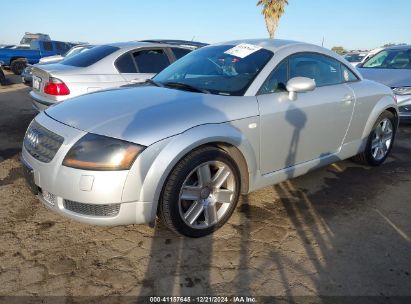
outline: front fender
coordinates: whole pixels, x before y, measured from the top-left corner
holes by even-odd
[[[144,180],[140,193],[140,201],[145,202],[153,202],[151,213],[151,222],[155,221],[158,203],[163,186],[167,178],[175,166],[184,156],[197,147],[211,143],[222,143],[234,146],[241,152],[246,162],[249,175],[256,171],[258,159],[258,129],[247,129],[253,133],[251,141],[248,138],[239,128],[243,130],[243,126],[253,125],[257,118],[249,118],[238,121],[229,123],[201,125],[188,130],[181,134],[174,136],[166,145],[154,160]]]

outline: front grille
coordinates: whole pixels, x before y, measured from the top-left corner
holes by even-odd
[[[120,204],[104,204],[100,205],[96,204],[87,204],[68,200],[64,200],[63,204],[65,209],[66,209],[73,212],[84,215],[99,216],[106,216],[104,217],[116,216],[119,212],[120,208]]]
[[[51,161],[61,146],[64,140],[62,136],[56,134],[42,126],[33,120],[28,129],[24,138],[23,144],[26,149],[33,157],[42,162],[46,162],[47,163]]]

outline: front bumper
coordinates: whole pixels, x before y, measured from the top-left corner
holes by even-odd
[[[73,144],[87,133],[62,124],[50,118],[43,113],[36,117],[36,121],[44,127],[64,137],[64,142],[52,160],[48,163],[42,162],[33,157],[23,146],[22,153],[22,161],[26,179],[29,183],[31,190],[35,192],[40,201],[51,210],[66,217],[89,224],[110,226],[117,225],[137,224],[150,223],[152,214],[152,202],[128,201],[122,200],[123,192],[129,171],[94,171],[82,170],[66,167],[62,165],[64,157]]]
[[[400,118],[402,120],[411,120],[411,95],[396,95],[397,100],[397,104],[399,108]]]

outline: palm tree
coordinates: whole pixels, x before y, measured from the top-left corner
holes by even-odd
[[[285,10],[285,6],[288,5],[288,0],[258,0],[257,5],[258,6],[262,5],[263,6],[262,13],[264,16],[266,24],[267,30],[271,39],[275,38],[274,37],[274,34],[278,26],[279,20],[283,14]]]

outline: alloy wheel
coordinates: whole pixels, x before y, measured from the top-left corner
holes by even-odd
[[[201,164],[190,172],[184,182],[179,195],[179,206],[180,216],[187,225],[195,229],[204,229],[215,225],[224,218],[234,201],[236,189],[237,185],[232,171],[228,165],[220,161],[209,161]]]
[[[393,135],[393,127],[392,123],[389,118],[384,118],[377,126],[374,132],[371,144],[371,153],[374,159],[378,161],[384,158],[388,153],[390,149],[392,143]]]

